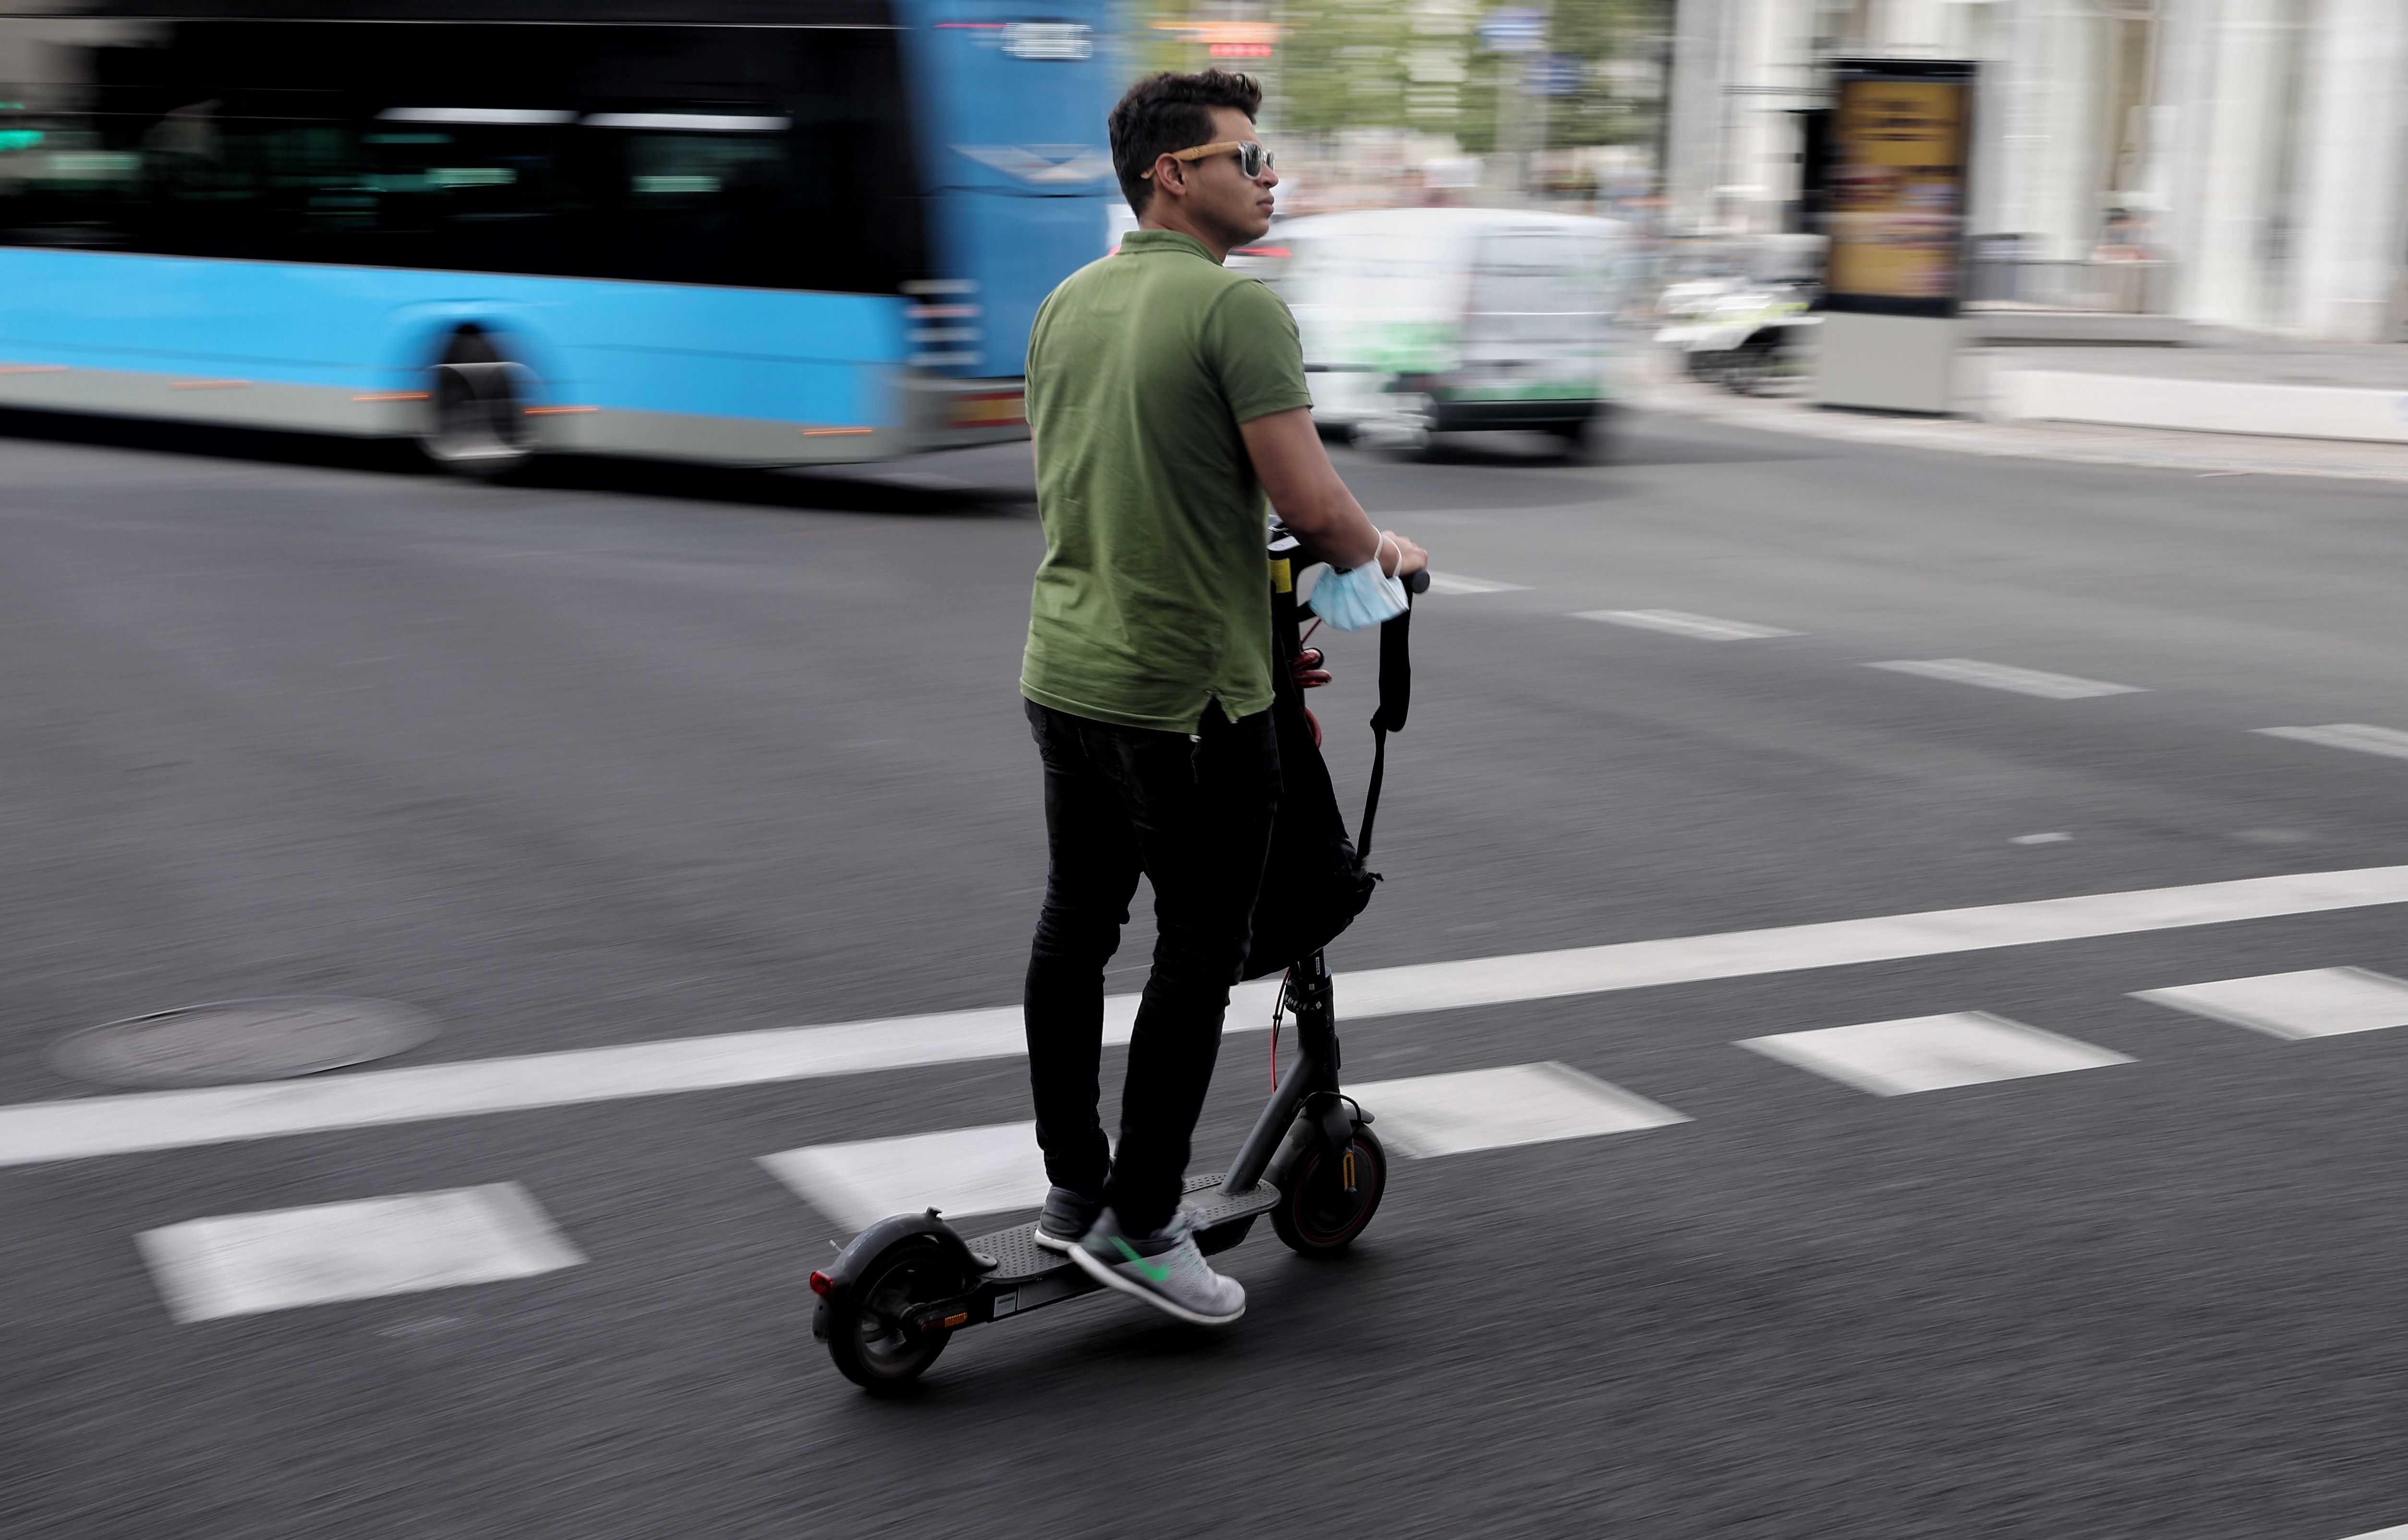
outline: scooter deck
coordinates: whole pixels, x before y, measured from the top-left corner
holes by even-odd
[[[992,1301],[992,1313],[984,1319],[998,1319],[1101,1288],[1066,1256],[1036,1246],[1034,1221],[971,1239],[968,1244],[974,1252],[996,1259],[996,1266],[980,1280],[978,1292]],[[1220,1191],[1221,1175],[1187,1177],[1181,1205],[1206,1251],[1221,1248],[1210,1244],[1209,1233],[1248,1221],[1276,1206],[1281,1197],[1276,1188],[1264,1181],[1243,1195],[1225,1196]]]

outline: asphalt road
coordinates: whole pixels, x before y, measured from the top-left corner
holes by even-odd
[[[810,1337],[805,1276],[845,1232],[756,1163],[769,1152],[1023,1119],[1022,1065],[995,1059],[0,1168],[0,1532],[12,1536],[657,1540],[814,1535],[1551,1535],[2336,1540],[2408,1520],[2401,1422],[2408,1032],[2286,1040],[2131,998],[2132,991],[2335,966],[2408,977],[2399,906],[2378,906],[1380,1018],[1348,1032],[1348,1075],[1364,1081],[1555,1061],[1685,1115],[1674,1126],[1398,1162],[1383,1211],[1351,1260],[1306,1264],[1262,1233],[1226,1262],[1251,1291],[1244,1322],[1206,1334],[1105,1296],[963,1335],[911,1400],[873,1403],[837,1376]],[[93,1096],[43,1057],[72,1029],[201,1001],[307,992],[397,999],[444,1023],[408,1065],[1009,1005],[1043,870],[1035,764],[1013,687],[1038,526],[1016,450],[844,478],[714,476],[593,465],[509,488],[454,483],[327,447],[54,431],[12,419],[0,458],[0,1104]],[[2408,729],[2408,532],[2386,486],[1982,460],[1641,420],[1611,464],[1568,464],[1516,440],[1412,465],[1340,454],[1365,504],[1492,592],[1437,593],[1421,609],[1415,720],[1393,747],[1375,906],[1332,952],[1342,971],[2408,862],[2408,761],[2258,733],[2337,721]],[[585,1260],[512,1280],[179,1324],[136,1237],[192,1219],[515,1181]],[[1885,1098],[1731,1045],[1756,1036],[1964,1011],[1991,1012],[2135,1062]],[[1320,710],[1350,803],[1368,763],[1372,646],[1339,637]],[[1199,1167],[1236,1143],[1266,1087],[1264,1036],[1232,1035],[1199,1138]],[[1960,658],[2132,687],[2054,700],[1865,664]],[[1789,634],[1727,642],[1573,617],[1673,610]],[[1142,921],[1112,980],[1142,980]]]

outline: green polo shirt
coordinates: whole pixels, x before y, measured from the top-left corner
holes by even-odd
[[[1265,499],[1238,426],[1254,418],[1310,405],[1297,327],[1283,302],[1260,281],[1226,270],[1193,236],[1142,229],[1123,237],[1118,252],[1072,274],[1042,305],[1031,332],[1025,382],[1046,551],[1035,581],[1021,688],[1030,700],[1077,716],[1138,728],[1193,734],[1212,701],[1231,720],[1268,708],[1272,696]]]

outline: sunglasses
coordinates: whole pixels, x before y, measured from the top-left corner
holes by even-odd
[[[1259,178],[1264,172],[1274,169],[1274,155],[1257,141],[1222,141],[1171,152],[1171,158],[1183,162],[1192,162],[1222,153],[1234,153],[1238,156],[1241,174],[1250,179]],[[1148,169],[1143,178],[1151,178],[1154,173]]]

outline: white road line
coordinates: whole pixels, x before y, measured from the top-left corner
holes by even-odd
[[[2408,1026],[2408,983],[2366,969],[2337,967],[2246,977],[2134,992],[2134,997],[2290,1040]]]
[[[759,1158],[762,1165],[810,1206],[855,1233],[890,1215],[919,1212],[932,1206],[954,1217],[1038,1207],[1049,1186],[1033,1120],[874,1140],[802,1148]]]
[[[1408,1156],[1422,1158],[1643,1130],[1688,1121],[1685,1116],[1560,1063],[1545,1062],[1350,1085],[1344,1090],[1374,1117],[1373,1130],[1387,1146]]]
[[[1429,591],[1440,594],[1467,595],[1526,591],[1528,586],[1432,571],[1429,575]]]
[[[2376,1532],[2370,1532],[2348,1539],[2350,1540],[2408,1540],[2408,1525],[2402,1525],[2386,1528]]]
[[[2144,692],[2141,688],[1966,659],[1950,658],[1930,660],[1902,660],[1870,663],[1865,666],[2054,699],[2071,699]]]
[[[1800,635],[1793,631],[1670,610],[1600,610],[1575,613],[1570,617],[1709,640],[1756,639]]]
[[[812,1027],[785,1028],[319,1077],[291,1081],[43,1102],[0,1107],[0,1166],[57,1161],[1010,1057],[1025,1051],[1020,1008],[1009,1006]],[[2408,903],[2408,865],[2255,878],[1370,970],[1339,976],[1338,1008],[1352,1020]],[[1236,991],[1227,1023],[1233,1033],[1265,1028],[1276,984],[1261,980]],[[1107,1042],[1125,1043],[1138,997],[1125,994],[1107,1001]]]
[[[356,1300],[528,1276],[582,1263],[585,1258],[555,1231],[537,1202],[516,1182],[196,1219],[142,1233],[136,1239],[174,1319],[186,1323],[333,1302]]]
[[[2340,723],[2318,726],[2281,727],[2253,730],[2261,734],[2397,758],[2408,758],[2408,733],[2360,723]]]
[[[2112,935],[2408,902],[2408,865],[2260,878],[2022,903],[1390,968],[1340,975],[1338,1003],[1341,1018],[1350,1020],[1494,1005]]]
[[[1880,1096],[1891,1096],[2130,1062],[2127,1056],[1984,1012],[1964,1012],[1771,1035],[1745,1040],[1737,1045]]]

